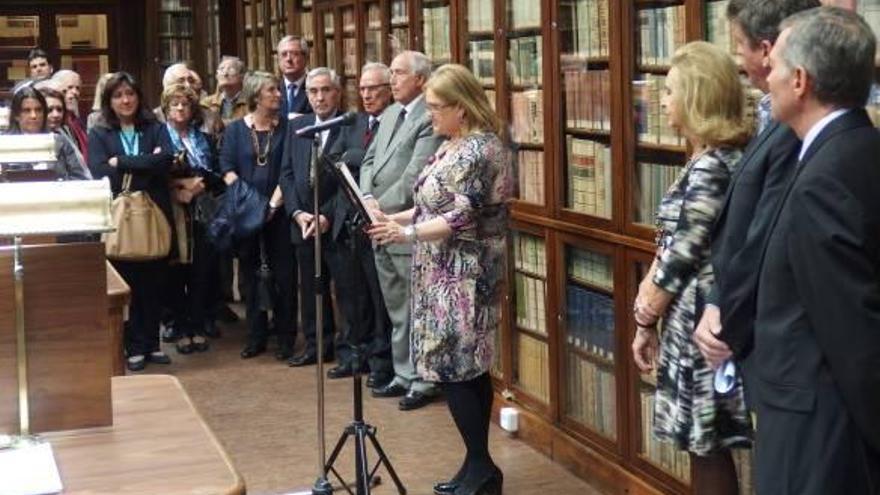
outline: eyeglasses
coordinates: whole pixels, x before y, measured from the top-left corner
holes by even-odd
[[[359,86],[359,92],[364,93],[368,93],[377,92],[381,89],[386,87],[390,87],[390,83],[386,83],[382,84],[366,86]]]
[[[238,71],[234,69],[230,68],[223,69],[219,68],[215,71],[217,75],[237,75]]]
[[[427,110],[432,113],[437,113],[448,108],[454,106],[450,104],[448,104],[427,103],[426,106]]]

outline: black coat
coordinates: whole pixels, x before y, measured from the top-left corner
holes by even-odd
[[[297,137],[294,132],[299,129],[314,124],[316,119],[314,113],[298,117],[288,124],[285,136],[280,178],[279,183],[282,189],[286,211],[289,219],[297,211],[313,212],[313,191],[310,183],[312,138]],[[334,209],[338,202],[336,196],[339,192],[339,184],[334,174],[327,167],[321,166],[319,179],[320,185],[319,197],[320,203],[320,211],[330,222],[333,229]],[[323,152],[327,157],[341,131],[337,127],[331,130],[323,148]],[[291,238],[295,244],[301,244],[303,241],[299,225],[292,221]]]
[[[783,198],[759,257],[755,342],[751,361],[757,409],[756,478],[758,493],[775,495],[880,494],[880,292],[880,166],[880,136],[863,109],[855,109],[832,121],[808,148]]]
[[[365,134],[368,128],[369,118],[367,113],[359,113],[356,122],[350,126],[342,127],[340,136],[335,142],[330,152],[330,156],[347,157],[352,154],[360,154],[360,160],[353,161],[346,159],[346,164],[355,180],[359,184],[360,168],[363,156],[369,143],[365,142]],[[336,195],[336,204],[333,208],[334,215],[332,223],[333,238],[337,238],[347,222],[352,220],[356,210],[342,191]]]
[[[773,122],[748,145],[733,176],[713,232],[711,254],[715,283],[709,300],[721,308],[722,330],[720,338],[728,344],[739,359],[745,357],[751,349],[753,339],[757,274],[754,265],[781,197],[795,169],[800,140],[788,126]]]
[[[126,156],[118,128],[111,128],[105,124],[97,125],[89,131],[88,140],[89,153],[88,164],[94,179],[109,178],[114,197],[122,190],[122,180],[125,173],[132,173],[131,189],[137,191],[147,191],[154,202],[162,209],[171,225],[173,225],[168,180],[173,158],[173,148],[164,125],[149,120],[136,128],[139,138],[139,156]],[[118,158],[118,165],[112,168],[107,161],[114,156]],[[153,153],[156,148],[160,149],[160,153]]]

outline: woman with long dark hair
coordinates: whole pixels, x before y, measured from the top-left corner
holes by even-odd
[[[130,191],[147,191],[151,199],[162,209],[170,225],[172,221],[168,174],[173,161],[172,147],[165,127],[157,122],[145,107],[140,86],[132,76],[125,72],[118,72],[108,80],[101,96],[102,121],[89,132],[89,166],[95,178],[109,178],[114,196],[122,192],[124,175],[131,174]],[[150,261],[111,261],[131,289],[131,302],[125,337],[128,370],[141,371],[147,363],[169,364],[171,359],[160,350],[159,340],[160,304],[168,260],[164,258]]]

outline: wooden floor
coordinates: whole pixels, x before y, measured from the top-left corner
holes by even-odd
[[[223,326],[223,337],[212,342],[209,352],[186,356],[178,355],[172,346],[164,345],[174,362],[171,366],[149,365],[146,373],[171,373],[178,377],[198,409],[227,450],[244,480],[250,495],[293,493],[310,488],[318,472],[315,367],[289,368],[273,359],[273,341],[267,354],[245,361],[238,356],[245,334],[243,323]],[[378,427],[378,438],[406,486],[407,493],[415,495],[430,494],[432,484],[455,473],[463,457],[463,448],[444,401],[438,401],[418,411],[398,412],[396,399],[375,399],[365,393],[364,406],[365,420]],[[509,437],[494,424],[490,433],[492,455],[505,474],[504,491],[505,495],[592,495],[600,492],[518,440]],[[351,418],[352,379],[326,381],[326,442],[328,454]],[[350,441],[337,464],[344,477],[353,478],[353,450]],[[376,495],[397,493],[389,477],[381,470],[384,483],[371,492]],[[377,457],[370,451],[371,463]],[[172,424],[175,419],[170,416],[166,419]]]

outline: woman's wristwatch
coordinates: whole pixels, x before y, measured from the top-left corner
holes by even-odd
[[[417,230],[414,224],[412,224],[405,227],[402,232],[406,242],[411,243],[415,243],[417,240]]]

